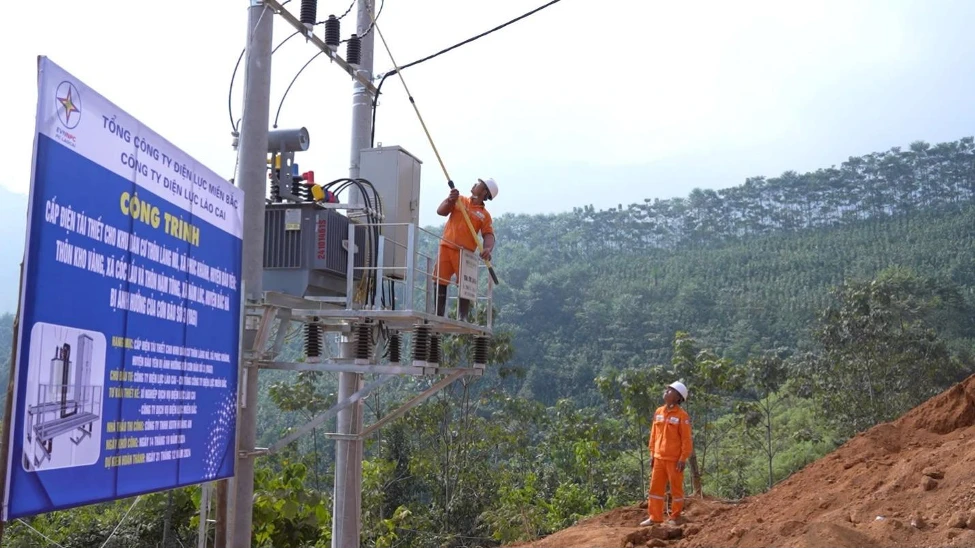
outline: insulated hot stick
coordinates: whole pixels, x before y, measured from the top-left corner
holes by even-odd
[[[455,186],[436,147],[416,104],[409,90],[398,66],[392,55],[392,53],[383,36],[371,12],[371,18],[373,21],[373,26],[380,38],[394,66],[394,69],[403,85],[418,118],[447,180],[449,188],[454,189]],[[473,226],[467,211],[459,198],[456,202],[456,205],[461,212],[466,223],[476,244],[479,255],[481,255],[483,251],[482,245]],[[484,260],[493,281],[498,286],[499,280],[489,260]]]

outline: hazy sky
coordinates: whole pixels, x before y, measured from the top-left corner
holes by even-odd
[[[973,0],[761,2],[623,0],[618,2],[563,0],[536,15],[403,73],[452,178],[465,190],[476,177],[494,176],[500,184],[500,198],[489,206],[491,212],[557,212],[588,204],[603,208],[659,197],[685,196],[693,187],[720,188],[736,186],[752,175],[776,176],[788,169],[806,171],[838,164],[850,157],[922,140],[936,143],[975,134],[975,9]],[[0,184],[16,192],[28,192],[36,94],[36,55],[45,55],[216,172],[231,177],[235,166],[226,101],[231,72],[245,40],[247,0],[206,0],[182,3],[116,0],[82,3],[66,0],[7,3],[0,38],[3,110],[0,146],[9,161]],[[401,66],[542,5],[545,0],[387,0],[378,23]],[[303,171],[313,169],[321,182],[348,175],[352,83],[347,75],[321,55],[301,76],[285,102],[278,125],[309,128],[312,148],[297,159]],[[377,140],[386,145],[398,144],[422,159],[421,223],[439,223],[433,209],[448,191],[441,170],[398,79],[389,78],[378,113]],[[271,116],[295,71],[315,53],[314,47],[295,37],[274,56]],[[350,0],[319,0],[319,18],[345,12]],[[393,68],[378,39],[374,73]],[[291,34],[292,28],[276,17],[274,43]],[[243,69],[235,86],[234,113],[239,118]],[[342,20],[344,38],[353,32],[353,15]],[[287,7],[298,14],[298,0]]]

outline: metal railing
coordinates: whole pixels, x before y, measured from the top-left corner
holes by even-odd
[[[347,256],[345,309],[352,310],[422,312],[433,316],[436,312],[437,296],[436,272],[440,244],[445,243],[459,247],[463,264],[466,251],[456,244],[445,240],[439,235],[410,223],[364,223],[349,225],[348,243],[363,242],[368,249],[371,239],[356,240],[356,231],[379,231],[380,235],[375,244],[376,250],[366,250],[364,265],[356,265],[353,249]],[[469,309],[475,321],[460,319],[458,304],[462,290],[457,272],[447,286],[448,293],[444,318],[456,322],[492,329],[493,284],[486,265],[474,252],[468,252],[474,260],[474,280],[469,288],[474,298]],[[394,235],[400,236],[404,242],[397,240]],[[376,284],[369,285],[371,278]]]

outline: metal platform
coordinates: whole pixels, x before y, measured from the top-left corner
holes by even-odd
[[[485,365],[478,364],[450,367],[406,354],[407,364],[383,364],[371,339],[369,359],[351,357],[349,353],[341,357],[310,357],[298,362],[278,361],[292,323],[315,324],[325,333],[337,333],[355,343],[357,327],[366,325],[372,336],[394,332],[410,335],[421,325],[428,334],[447,335],[464,335],[486,338],[492,335],[492,282],[483,263],[478,262],[472,311],[481,322],[457,319],[457,312],[448,307],[445,316],[435,315],[433,267],[438,259],[422,250],[436,250],[440,236],[410,224],[381,224],[350,224],[347,242],[358,242],[354,231],[403,225],[398,233],[407,235],[407,243],[398,243],[381,235],[376,243],[375,258],[404,258],[406,264],[370,267],[355,265],[353,257],[364,258],[368,255],[348,255],[344,296],[297,296],[273,290],[263,292],[261,304],[247,304],[245,308],[245,329],[257,331],[252,348],[245,351],[244,361],[245,367],[283,371],[308,371],[381,375],[343,399],[268,448],[240,451],[242,456],[261,456],[274,453],[361,400],[389,381],[400,376],[412,376],[431,380],[431,385],[386,416],[358,433],[328,434],[330,438],[359,441],[462,377],[483,376]],[[356,288],[356,284],[368,279],[369,271],[374,271],[376,283],[372,295]],[[456,305],[459,292],[454,281],[449,287],[447,305]],[[390,247],[402,247],[397,254],[388,254]]]
[[[282,274],[280,284],[266,276],[266,290],[261,304],[248,307],[247,314],[254,318],[264,315],[264,307],[276,308],[291,320],[302,322],[313,321],[329,330],[367,321],[383,322],[388,328],[401,331],[411,329],[418,324],[427,324],[432,332],[440,334],[465,334],[491,337],[493,322],[493,285],[486,266],[477,256],[473,256],[473,268],[468,273],[471,281],[466,287],[471,305],[470,310],[480,321],[460,320],[455,307],[463,290],[456,279],[447,285],[446,313],[442,316],[436,315],[437,290],[434,279],[438,248],[442,241],[441,236],[408,223],[349,223],[345,243],[364,243],[364,233],[371,233],[380,236],[366,253],[346,254],[346,270],[342,276],[344,291],[328,296],[295,296],[279,289],[291,287],[289,269],[279,268],[274,271]],[[371,290],[365,289],[363,282],[372,278],[375,282]],[[386,234],[406,237],[406,243],[388,238]],[[367,258],[379,258],[379,265],[369,265]],[[306,266],[291,271],[307,273],[310,267]]]
[[[419,323],[428,324],[433,332],[445,334],[465,334],[491,336],[492,332],[491,326],[481,325],[440,316],[424,311],[416,311],[412,309],[398,310],[374,309],[347,309],[341,304],[292,296],[277,292],[264,292],[265,304],[261,306],[248,308],[249,314],[256,316],[262,315],[264,307],[273,307],[288,312],[289,320],[307,322],[313,319],[325,327],[341,328],[351,323],[364,322],[370,320],[383,322],[391,328],[399,330],[409,330]]]

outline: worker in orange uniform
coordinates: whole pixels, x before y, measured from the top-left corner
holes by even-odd
[[[491,216],[484,206],[485,202],[496,197],[498,193],[498,186],[493,178],[480,179],[472,186],[470,198],[460,197],[458,189],[452,189],[446,199],[438,206],[437,213],[441,216],[448,216],[439,246],[437,267],[434,276],[437,286],[437,315],[444,316],[447,296],[447,287],[453,275],[460,277],[460,261],[461,247],[469,251],[475,251],[477,247],[475,239],[465,221],[458,202],[464,205],[475,232],[481,234],[483,242],[481,258],[491,262],[491,254],[495,244],[495,237]],[[459,319],[466,321],[469,307],[469,300],[459,300]]]
[[[689,415],[679,406],[688,398],[688,389],[683,382],[674,382],[667,387],[663,395],[664,405],[657,409],[654,416],[649,443],[649,452],[652,460],[648,507],[649,518],[642,522],[641,527],[664,522],[665,486],[668,481],[672,498],[671,511],[669,519],[672,523],[679,518],[684,505],[684,471],[686,463],[693,451],[691,423]]]

